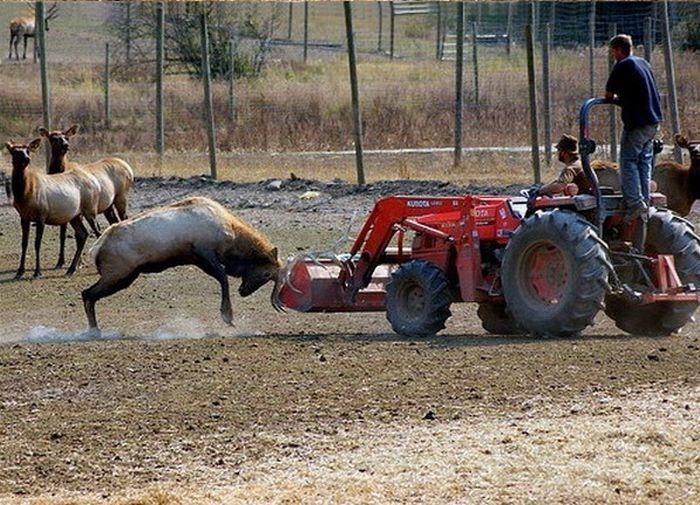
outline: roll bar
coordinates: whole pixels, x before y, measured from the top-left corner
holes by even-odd
[[[601,231],[604,220],[602,198],[599,182],[597,176],[591,167],[590,160],[590,155],[595,151],[596,145],[594,141],[589,137],[589,115],[592,108],[598,105],[621,105],[620,101],[606,98],[592,98],[585,100],[580,109],[579,116],[579,149],[581,157],[581,161],[584,172],[593,186],[594,195],[596,202],[596,225]]]

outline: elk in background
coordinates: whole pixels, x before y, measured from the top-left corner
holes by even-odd
[[[31,222],[36,223],[35,251],[36,257],[35,278],[41,277],[40,256],[41,243],[45,225],[65,225],[69,223],[74,228],[77,248],[67,274],[72,275],[76,270],[88,233],[82,221],[81,215],[85,217],[95,233],[99,235],[99,230],[95,222],[99,189],[98,183],[94,177],[79,169],[63,174],[52,175],[35,172],[28,169],[31,159],[30,154],[38,149],[41,143],[40,137],[26,145],[7,142],[6,146],[12,157],[12,177],[13,205],[20,215],[22,232],[22,249],[20,263],[15,279],[20,279],[25,271],[25,263]]]
[[[700,198],[700,140],[688,141],[684,135],[676,134],[674,138],[676,143],[679,147],[688,149],[690,154],[690,166],[685,166],[674,161],[663,161],[656,164],[652,176],[652,190],[659,191],[667,197],[667,207],[681,216],[686,216],[690,213],[693,203]],[[610,187],[617,191],[621,189],[617,164],[607,160],[594,160],[590,166],[595,170],[601,185]]]
[[[69,138],[78,132],[79,126],[76,124],[63,131],[59,130],[49,131],[41,126],[38,130],[40,134],[48,139],[51,149],[51,157],[49,163],[48,174],[55,174],[68,172],[77,168],[85,171],[95,177],[99,185],[99,196],[97,214],[104,214],[110,224],[127,219],[128,194],[133,185],[134,176],[131,167],[124,161],[118,158],[105,158],[95,162],[82,165],[68,161],[67,154],[70,148]],[[64,224],[60,231],[59,257],[57,268],[63,266],[65,242],[66,227]]]
[[[15,58],[19,61],[17,46],[20,38],[23,38],[24,46],[23,59],[26,59],[27,41],[29,38],[33,38],[33,48],[34,60],[36,63],[37,55],[37,49],[35,39],[36,28],[35,13],[35,9],[34,5],[30,3],[31,13],[13,18],[10,22],[10,45],[8,59],[12,59],[12,50],[14,46]],[[45,21],[45,30],[48,31],[48,21],[54,19],[58,16],[58,6],[55,2],[46,12]]]

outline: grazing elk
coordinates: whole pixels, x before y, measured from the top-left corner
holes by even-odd
[[[21,37],[23,39],[24,45],[23,59],[26,59],[27,41],[29,38],[33,38],[33,46],[34,62],[37,58],[37,49],[35,41],[36,24],[34,6],[30,4],[32,10],[31,14],[24,15],[13,18],[10,22],[10,43],[8,59],[12,59],[12,50],[14,46],[15,58],[19,60],[17,45]],[[58,16],[58,6],[54,3],[47,11],[45,17],[45,30],[48,31],[48,21],[54,19]]]
[[[228,276],[243,278],[238,293],[245,298],[271,280],[275,283],[271,298],[274,308],[279,308],[276,299],[281,265],[276,248],[260,233],[233,215],[215,201],[201,197],[192,197],[110,226],[90,250],[100,277],[97,282],[82,292],[83,303],[90,328],[98,329],[94,304],[100,299],[111,295],[130,286],[141,273],[156,273],[175,266],[194,265],[217,280],[221,287],[220,313],[226,323],[231,324],[233,315],[229,292]]]
[[[693,204],[700,196],[700,141],[688,141],[686,137],[676,133],[675,141],[678,146],[690,150],[690,166],[685,166],[674,161],[663,161],[656,164],[652,176],[652,186],[656,186],[656,190],[664,194],[667,199],[667,207],[682,216],[688,216]],[[602,185],[607,185],[618,191],[620,190],[620,184],[617,164],[606,160],[594,160],[592,165]]]
[[[75,232],[76,244],[76,253],[66,274],[71,275],[76,271],[81,253],[88,235],[81,216],[86,218],[95,232],[100,234],[95,222],[99,187],[94,177],[83,171],[77,170],[62,174],[51,175],[34,172],[28,169],[31,159],[30,153],[37,151],[42,139],[38,138],[26,145],[15,144],[11,141],[6,143],[6,147],[11,154],[13,167],[12,176],[13,205],[20,215],[22,232],[22,247],[20,263],[15,279],[20,279],[24,273],[30,226],[32,222],[36,223],[35,251],[36,257],[34,278],[41,277],[40,256],[41,243],[45,225],[65,225],[70,223]]]
[[[81,169],[93,175],[97,180],[100,188],[98,206],[98,214],[104,214],[110,224],[127,219],[128,194],[133,185],[134,176],[132,168],[124,161],[118,158],[105,158],[92,163],[80,165],[68,161],[67,154],[70,148],[69,138],[76,134],[79,128],[77,124],[63,131],[59,130],[49,131],[41,126],[38,130],[40,134],[48,139],[51,150],[51,155],[48,172],[52,174],[65,172],[79,167]],[[63,265],[66,227],[62,226],[60,232],[60,246],[57,268]]]

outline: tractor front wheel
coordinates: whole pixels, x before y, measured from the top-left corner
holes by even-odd
[[[445,321],[451,316],[450,307],[452,299],[450,287],[447,279],[442,270],[430,262],[422,260],[414,260],[401,265],[392,275],[390,280],[387,284],[386,307],[386,315],[394,331],[400,335],[412,338],[433,336],[445,327]]]
[[[674,214],[667,209],[652,209],[647,226],[646,253],[673,254],[676,270],[683,284],[693,283],[700,287],[700,240],[687,221]],[[647,336],[662,336],[677,332],[691,319],[698,306],[698,302],[657,302],[649,304],[639,305],[619,295],[609,295],[606,299],[606,314],[615,321],[617,327],[628,333]],[[634,286],[634,279],[622,279]]]
[[[501,280],[506,304],[514,321],[528,333],[545,336],[568,336],[577,334],[593,322],[594,317],[601,308],[608,285],[609,264],[606,246],[598,237],[593,227],[584,217],[571,211],[555,209],[550,211],[539,211],[524,220],[512,236],[506,248],[501,271]]]

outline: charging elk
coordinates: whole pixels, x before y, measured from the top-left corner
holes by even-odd
[[[41,126],[38,131],[41,135],[47,138],[50,144],[51,154],[48,172],[52,174],[62,173],[79,168],[93,175],[99,184],[98,214],[104,214],[110,224],[127,219],[128,193],[132,187],[134,177],[132,168],[124,161],[118,158],[105,158],[89,164],[79,164],[68,161],[67,154],[70,148],[69,139],[78,132],[79,126],[74,125],[63,131],[59,130],[49,131]],[[60,234],[59,268],[63,263],[66,226],[62,226]]]
[[[75,232],[76,244],[76,252],[66,274],[72,275],[77,269],[80,256],[84,247],[88,234],[80,216],[85,216],[94,232],[99,235],[99,230],[95,222],[99,187],[95,178],[82,170],[76,170],[63,174],[42,174],[28,169],[31,159],[30,153],[37,151],[42,139],[38,138],[26,145],[7,142],[6,147],[11,154],[13,167],[11,179],[13,196],[13,205],[20,215],[22,232],[22,247],[20,263],[15,279],[20,279],[24,274],[27,249],[31,222],[36,223],[35,251],[36,257],[34,278],[41,277],[40,250],[45,225],[65,225],[70,223]]]
[[[27,45],[27,39],[33,38],[33,48],[34,60],[36,63],[37,55],[37,49],[35,41],[36,26],[35,13],[35,7],[30,4],[32,12],[33,13],[16,17],[10,20],[10,43],[8,59],[12,59],[12,50],[14,46],[15,58],[19,61],[17,46],[21,37],[23,39],[24,45],[23,59],[26,59]],[[48,21],[54,19],[58,16],[58,6],[54,3],[47,11],[45,17],[45,30],[48,31]]]
[[[90,328],[97,328],[95,304],[99,299],[109,296],[130,286],[141,273],[156,273],[175,266],[194,265],[217,280],[221,287],[221,317],[231,325],[233,314],[229,293],[228,276],[242,278],[238,293],[245,298],[271,280],[275,283],[271,299],[276,308],[279,273],[281,267],[276,248],[256,230],[236,217],[215,201],[201,197],[193,197],[110,226],[89,251],[101,276],[97,282],[81,293]]]

